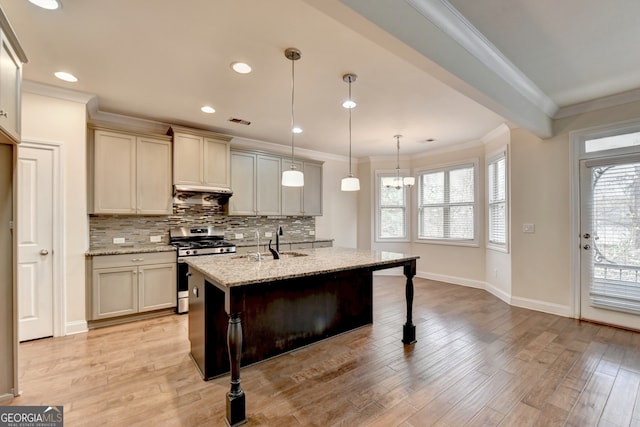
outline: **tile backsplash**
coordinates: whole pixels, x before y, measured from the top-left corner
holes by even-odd
[[[169,243],[169,229],[174,227],[198,225],[212,225],[224,232],[225,239],[238,244],[255,241],[255,232],[259,230],[261,239],[265,239],[265,232],[272,232],[274,240],[276,230],[279,225],[283,226],[284,232],[283,240],[311,240],[315,237],[309,233],[315,231],[315,217],[256,217],[228,216],[224,214],[223,207],[219,206],[187,205],[174,205],[173,215],[165,216],[119,215],[90,215],[89,221],[90,233],[90,249],[96,249],[114,247],[114,238],[124,238],[127,245],[156,245]],[[151,236],[159,236],[160,242],[151,241]],[[242,239],[235,239],[237,234],[244,234]]]

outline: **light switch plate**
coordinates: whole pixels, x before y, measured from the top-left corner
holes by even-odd
[[[113,243],[116,244],[124,244],[125,242],[125,238],[123,237],[114,237],[113,239]]]
[[[315,235],[315,231],[314,230],[310,230],[309,233],[309,235],[313,236]]]
[[[524,224],[523,225],[523,232],[526,233],[535,233],[535,224],[530,223],[526,223]]]
[[[265,237],[270,238],[268,237],[272,237],[272,232],[265,232]]]
[[[162,241],[162,236],[150,236],[150,241],[153,242],[157,243]]]
[[[244,235],[243,237],[243,233],[235,233],[235,239],[243,239]]]

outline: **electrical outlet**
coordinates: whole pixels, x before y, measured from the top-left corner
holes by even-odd
[[[271,235],[274,233],[270,232],[265,232],[265,237],[269,238],[273,236]]]
[[[124,244],[125,242],[125,238],[123,237],[114,237],[113,239],[113,243],[116,244]]]
[[[162,240],[162,236],[150,236],[150,241],[156,243],[161,242]]]
[[[244,236],[243,233],[235,233],[235,239],[243,239]]]
[[[310,230],[309,233],[309,235],[313,236],[315,235],[315,231],[314,230]]]
[[[526,223],[524,224],[523,225],[523,232],[526,233],[535,233],[535,224],[530,223]]]

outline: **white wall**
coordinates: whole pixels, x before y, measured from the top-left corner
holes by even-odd
[[[85,253],[88,248],[88,230],[86,174],[86,102],[69,100],[36,94],[23,91],[22,104],[22,139],[26,142],[42,142],[57,143],[61,145],[63,184],[62,196],[63,200],[62,236],[63,244],[63,284],[65,297],[64,304],[65,333],[79,332],[86,330],[85,296]]]

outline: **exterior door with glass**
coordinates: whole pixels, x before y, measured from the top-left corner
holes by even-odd
[[[599,157],[580,161],[581,233],[580,239],[581,261],[580,317],[587,320],[640,330],[640,154],[628,154],[620,156]]]

